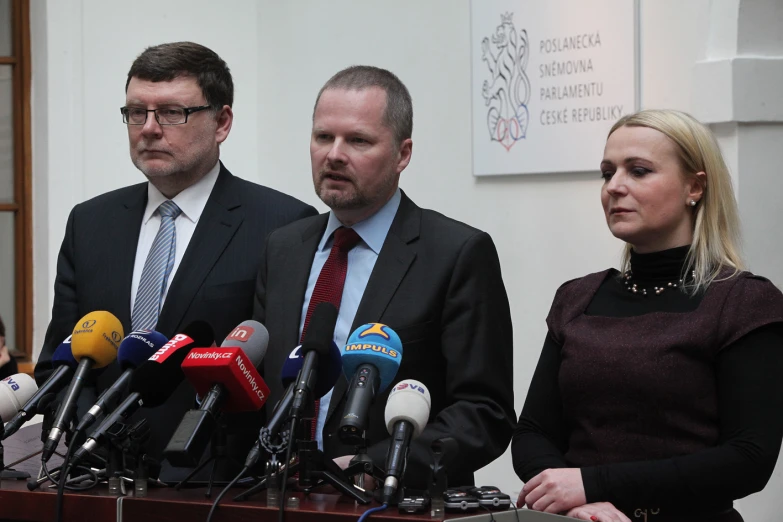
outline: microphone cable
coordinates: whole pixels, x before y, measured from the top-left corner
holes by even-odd
[[[373,508],[371,508],[366,511],[359,517],[358,522],[365,522],[366,520],[371,514],[385,510],[388,508],[388,504],[385,503],[380,506]]]
[[[213,515],[217,508],[220,501],[225,495],[244,475],[249,469],[249,466],[244,466],[242,469],[223,490],[222,490],[213,503],[207,518],[207,522],[211,522]]]
[[[282,480],[280,497],[278,522],[284,522],[285,491],[287,482],[292,450],[294,443],[295,430],[298,420],[298,416],[294,416],[291,421],[290,433],[291,433],[285,459],[285,465]]]

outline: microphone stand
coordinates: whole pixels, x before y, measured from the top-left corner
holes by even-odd
[[[354,477],[357,486],[365,491],[365,475],[371,475],[377,484],[382,484],[384,479],[384,471],[374,463],[367,453],[368,444],[363,433],[361,443],[356,446],[355,456],[351,459],[350,464],[343,472],[349,477]]]
[[[346,474],[333,460],[326,458],[322,451],[318,449],[317,441],[308,438],[296,439],[296,445],[298,457],[298,462],[288,467],[288,475],[299,472],[298,486],[307,494],[313,489],[327,483],[331,485],[340,492],[352,498],[360,504],[367,504],[371,502],[372,498],[348,480]],[[235,501],[245,500],[268,486],[271,482],[266,478],[252,488],[235,497]],[[295,434],[291,432],[290,437],[292,442]],[[315,404],[312,400],[305,404]],[[295,427],[297,423],[293,422],[291,427]],[[360,469],[364,472],[364,463]],[[310,430],[304,430],[307,435]],[[317,422],[313,418],[311,422]]]
[[[228,454],[227,436],[225,430],[226,426],[224,420],[220,419],[217,424],[217,427],[210,440],[210,456],[195,468],[180,482],[174,487],[177,491],[187,484],[195,475],[209,464],[212,464],[209,476],[208,485],[205,495],[206,498],[211,498],[212,491],[215,475],[219,462],[227,460],[241,469],[241,464]]]
[[[46,394],[39,402],[38,410],[42,413],[44,417],[42,425],[41,441],[45,442],[46,437],[53,421],[52,416],[57,408],[57,404],[54,394]],[[39,450],[29,454],[9,464],[6,469],[13,467],[43,452],[43,446]],[[64,459],[64,455],[56,451],[55,452],[56,455]],[[38,476],[42,477],[42,469]],[[0,439],[4,436],[0,433]]]
[[[1,441],[5,432],[4,427],[4,423],[0,419],[0,479],[12,479],[21,480],[30,478],[29,473],[17,471],[10,468],[6,468],[4,462],[4,449]]]

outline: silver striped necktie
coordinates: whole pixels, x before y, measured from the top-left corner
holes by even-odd
[[[162,303],[162,299],[166,285],[174,264],[176,249],[176,232],[175,221],[182,211],[173,201],[167,200],[159,206],[157,210],[161,217],[161,224],[144,264],[132,314],[132,331],[144,329],[150,330],[154,329],[157,323]]]

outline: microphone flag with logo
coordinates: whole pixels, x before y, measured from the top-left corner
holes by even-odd
[[[69,335],[57,348],[53,354],[52,359],[53,372],[40,388],[31,397],[18,412],[5,426],[5,431],[1,439],[9,437],[18,431],[22,425],[38,413],[42,403],[49,400],[44,397],[51,396],[61,391],[73,376],[77,363],[72,354],[71,347],[71,336]]]
[[[387,429],[392,437],[387,455],[386,466],[387,476],[384,482],[382,494],[384,503],[389,504],[395,502],[395,494],[400,486],[405,470],[407,458],[411,440],[419,436],[424,429],[428,421],[431,407],[431,396],[424,383],[411,379],[402,381],[393,387],[388,397],[385,412],[385,418]]]
[[[388,326],[378,323],[370,323],[359,327],[351,334],[342,350],[342,364],[345,375],[349,382],[343,416],[340,423],[339,434],[341,441],[347,444],[359,445],[367,443],[363,438],[369,424],[369,410],[377,395],[386,391],[392,383],[397,374],[402,358],[402,344],[398,335]]]
[[[211,326],[201,320],[190,323],[181,333],[176,334],[135,371],[131,377],[129,387],[129,395],[93,430],[88,439],[74,454],[71,462],[73,466],[104,442],[108,432],[112,425],[127,418],[143,406],[151,408],[164,404],[174,393],[184,379],[184,375],[181,369],[181,363],[193,348],[213,345],[214,335]]]
[[[200,409],[187,411],[164,450],[164,455],[174,467],[196,467],[212,436],[218,428],[218,420],[222,412],[244,412],[260,410],[269,395],[269,389],[255,368],[261,365],[267,349],[269,338],[268,330],[260,322],[249,320],[243,322],[232,331],[219,348],[200,348],[191,351],[182,363],[182,370],[201,398]]]
[[[38,389],[33,378],[26,374],[19,373],[5,378],[0,381],[0,422],[5,422],[5,420],[14,417],[24,404],[33,396]]]
[[[164,335],[155,331],[142,330],[131,332],[119,345],[117,360],[123,372],[115,382],[101,394],[96,403],[82,418],[77,427],[77,431],[83,431],[93,424],[100,414],[104,412],[108,406],[112,405],[117,397],[125,393],[134,370],[166,344],[168,340]]]
[[[72,332],[71,343],[72,353],[78,365],[74,376],[63,400],[55,416],[53,426],[44,445],[42,460],[48,462],[55,450],[64,432],[68,427],[75,412],[78,398],[88,373],[91,369],[105,367],[116,359],[118,347],[124,336],[122,325],[114,315],[106,311],[94,311],[81,318]]]

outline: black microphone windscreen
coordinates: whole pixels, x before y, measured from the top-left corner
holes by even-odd
[[[337,320],[338,312],[337,308],[333,304],[326,302],[321,302],[315,308],[310,319],[302,346],[302,353],[305,354],[310,351],[314,351],[322,356],[327,356],[330,351],[330,347],[334,336],[334,332]]]

